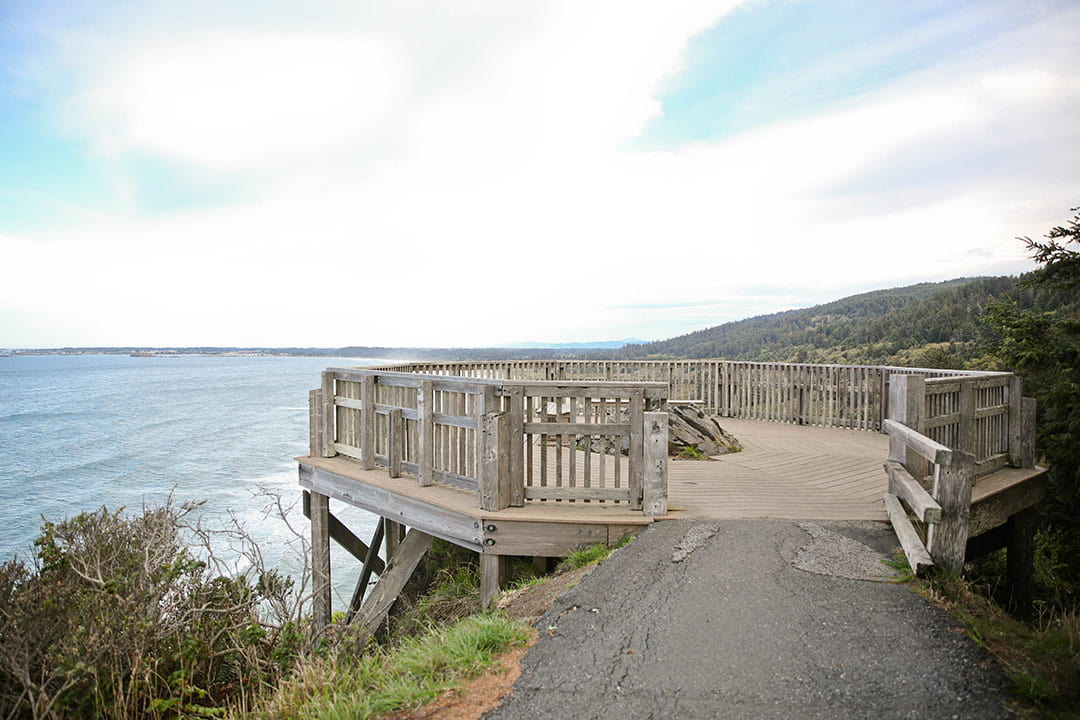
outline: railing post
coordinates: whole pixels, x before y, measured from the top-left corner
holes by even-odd
[[[643,464],[644,460],[643,451],[644,413],[643,390],[635,389],[631,395],[630,404],[630,430],[628,454],[628,486],[630,497],[630,507],[633,511],[642,509]]]
[[[434,420],[434,397],[433,382],[429,380],[423,380],[418,391],[417,404],[419,414],[417,460],[419,465],[418,482],[419,486],[430,486],[434,481]]]
[[[667,514],[668,440],[668,414],[664,412],[645,412],[644,417],[644,468],[643,491],[643,511],[645,516],[662,516]]]
[[[1035,467],[1036,433],[1036,424],[1037,402],[1035,398],[1024,397],[1021,404],[1020,425],[1019,467],[1030,468]]]
[[[975,440],[973,431],[974,425],[974,411],[975,407],[974,396],[974,384],[968,380],[960,379],[960,384],[958,408],[960,416],[958,428],[958,445],[956,449],[975,454]]]
[[[393,408],[388,415],[387,447],[389,476],[393,478],[401,477],[401,462],[403,439],[403,423],[402,412],[400,408]]]
[[[514,385],[508,388],[509,398],[508,423],[509,427],[508,438],[509,448],[505,459],[509,464],[509,505],[515,507],[522,507],[524,503],[524,401],[522,387]]]
[[[504,509],[510,505],[510,476],[508,460],[510,435],[509,424],[509,414],[505,412],[489,413],[482,414],[479,432],[481,452],[478,457],[478,486],[481,509],[495,511]]]
[[[971,511],[972,483],[976,458],[970,453],[956,450],[948,467],[939,467],[935,475],[933,497],[941,507],[942,513],[940,522],[928,528],[928,550],[936,563],[959,574],[963,570]]]
[[[1008,417],[1008,452],[1010,464],[1016,467],[1023,467],[1023,422],[1022,379],[1018,376],[1014,375],[1009,378],[1008,395],[1009,412]]]
[[[309,455],[314,456],[322,456],[324,447],[323,396],[322,388],[309,390]]]
[[[362,378],[361,389],[361,399],[362,407],[361,414],[360,433],[361,467],[366,470],[372,470],[375,466],[374,438],[375,434],[375,378],[371,375],[367,375]]]
[[[921,375],[891,375],[889,405],[890,419],[899,422],[920,433],[924,433],[925,393],[925,380]],[[890,437],[889,459],[901,462],[912,476],[921,483],[926,475],[925,461],[918,453],[907,448],[903,441],[897,438]]]
[[[333,373],[329,371],[322,371],[322,426],[323,434],[321,451],[322,457],[333,457],[336,453],[334,446],[336,440],[335,425],[336,406],[335,401],[335,381]]]

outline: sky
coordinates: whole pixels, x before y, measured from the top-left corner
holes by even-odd
[[[0,347],[115,346],[473,346],[669,337],[736,319],[824,302],[862,291],[965,276],[1015,274],[1034,268],[1017,236],[1040,237],[1080,205],[1080,4],[1073,2],[799,2],[386,1],[136,2],[0,0]]]

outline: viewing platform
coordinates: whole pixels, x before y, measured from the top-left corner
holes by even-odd
[[[666,518],[759,518],[891,521],[915,571],[924,572],[935,564],[958,568],[965,559],[1005,545],[1010,548],[1010,575],[1020,586],[1030,572],[1031,508],[1042,498],[1042,468],[1034,467],[1034,406],[1012,374],[882,367],[704,361],[626,362],[553,361],[423,364],[377,368],[337,368],[324,371],[322,388],[311,392],[311,454],[297,458],[312,526],[317,621],[329,622],[329,542],[332,538],[365,565],[349,610],[350,619],[376,627],[434,537],[478,552],[485,603],[499,590],[511,557],[563,557],[579,547],[612,542]],[[744,450],[701,461],[668,458],[667,403],[694,401],[739,439]],[[329,511],[329,498],[371,511],[384,519],[369,544],[357,538]],[[381,580],[372,592],[367,587],[373,574]],[[377,556],[384,545],[388,566]]]

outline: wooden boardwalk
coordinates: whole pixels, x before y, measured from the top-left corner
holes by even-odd
[[[804,426],[754,420],[718,418],[723,428],[737,437],[745,449],[741,452],[726,455],[715,461],[672,460],[669,464],[669,507],[674,517],[817,519],[822,520],[888,520],[881,500],[888,487],[882,465],[888,455],[888,437],[877,432]]]

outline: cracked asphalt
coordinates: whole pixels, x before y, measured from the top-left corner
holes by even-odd
[[[505,703],[484,716],[488,720],[622,718],[1006,718],[1000,670],[984,651],[964,636],[960,625],[900,584],[856,578],[887,576],[891,571],[877,560],[897,543],[886,524],[798,523],[767,520],[706,521],[667,521],[655,523],[569,591],[536,623],[541,636],[523,660],[523,673]]]

